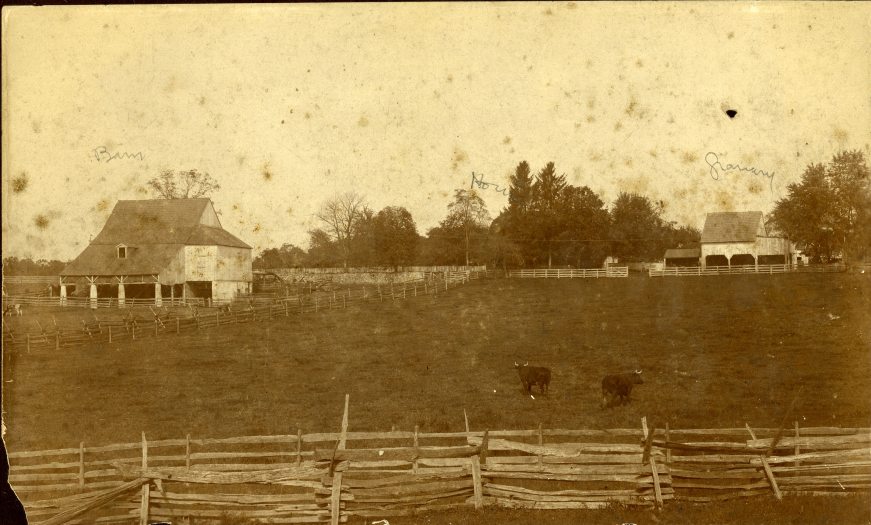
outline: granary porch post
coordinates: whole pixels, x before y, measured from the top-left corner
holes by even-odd
[[[66,306],[66,305],[67,299],[66,301],[67,295],[66,285],[64,282],[62,276],[60,279],[60,305],[62,306]]]
[[[118,280],[118,306],[121,307],[125,306],[126,302],[125,288],[124,281],[124,276],[120,277],[116,277]]]
[[[156,282],[154,283],[155,289],[155,294],[154,292],[155,299],[155,303],[154,301],[155,306],[162,306],[162,295],[161,284],[158,276],[154,276]]]

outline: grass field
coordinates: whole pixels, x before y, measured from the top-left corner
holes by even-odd
[[[416,423],[425,431],[462,430],[465,407],[473,429],[556,428],[639,427],[641,417],[678,427],[777,426],[800,388],[793,416],[804,426],[871,426],[871,279],[854,273],[660,279],[640,278],[589,280],[495,280],[474,282],[443,295],[226,327],[181,336],[169,335],[118,344],[4,353],[4,405],[10,450],[137,441],[142,430],[155,439],[185,436],[208,437],[338,430],[344,393],[351,394],[350,430],[412,429]],[[602,410],[599,406],[602,375],[644,368],[645,384],[636,387],[631,405]],[[523,396],[513,363],[516,359],[553,368],[553,379],[549,396]]]

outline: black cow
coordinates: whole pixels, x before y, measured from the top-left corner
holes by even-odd
[[[551,378],[551,373],[550,369],[543,367],[534,367],[528,366],[528,362],[522,365],[515,362],[514,365],[517,370],[521,380],[523,387],[527,394],[531,395],[531,390],[534,385],[538,385],[542,394],[546,394],[548,389]]]
[[[608,400],[610,395],[612,403],[616,399],[621,404],[629,402],[632,389],[635,384],[644,384],[641,376],[642,370],[637,370],[633,373],[605,376],[602,382],[603,407],[609,405]]]

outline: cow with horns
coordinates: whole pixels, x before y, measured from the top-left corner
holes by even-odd
[[[551,373],[550,369],[543,367],[530,367],[528,362],[522,365],[515,362],[514,365],[517,370],[525,392],[529,395],[532,395],[531,388],[537,384],[542,394],[546,394],[548,389],[551,378]]]
[[[602,390],[603,398],[602,407],[613,405],[615,401],[619,404],[631,402],[630,396],[634,385],[639,384],[644,384],[641,376],[642,370],[637,370],[633,373],[622,374],[605,376],[602,382]],[[609,404],[609,396],[611,399]]]

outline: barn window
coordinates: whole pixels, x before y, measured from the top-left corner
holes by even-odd
[[[117,247],[117,257],[120,259],[126,259],[127,253],[127,247],[122,245],[121,245]]]

